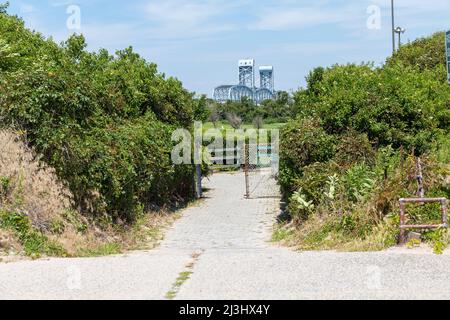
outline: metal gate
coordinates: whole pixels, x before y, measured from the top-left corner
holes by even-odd
[[[246,199],[268,197],[276,197],[278,193],[277,185],[276,181],[278,176],[279,162],[278,148],[271,144],[259,145],[246,144],[244,152],[244,164],[243,168],[245,176],[246,191],[245,194]]]
[[[209,149],[210,159],[213,169],[219,170],[243,171],[245,179],[245,198],[251,198],[275,196],[279,193],[275,190],[276,182],[278,175],[279,161],[279,157],[277,144],[264,143],[266,144],[245,143],[247,144],[236,144],[234,148],[217,148]]]

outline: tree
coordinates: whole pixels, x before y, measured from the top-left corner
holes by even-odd
[[[218,111],[216,107],[213,107],[210,112],[209,120],[210,120],[213,124],[216,129],[217,123],[221,118],[221,115],[219,111]]]
[[[0,14],[2,14],[6,13],[7,9],[8,8],[10,4],[8,0],[6,3],[2,4],[0,4]]]
[[[323,79],[324,74],[326,70],[322,67],[317,67],[310,72],[306,78],[307,84],[307,89],[308,93],[312,95],[316,95],[318,92],[318,86]]]
[[[293,101],[291,97],[288,92],[284,91],[278,91],[275,99],[267,100],[263,101],[261,105],[261,110],[255,116],[261,115],[265,119],[272,122],[285,122],[289,120],[289,119],[293,117]]]
[[[211,114],[211,109],[207,107],[210,102],[206,95],[202,95],[202,96],[194,101],[194,111],[193,109],[194,115],[194,120],[203,122],[207,121]]]
[[[264,124],[263,118],[260,116],[258,116],[254,118],[253,122],[253,126],[257,129],[262,129]]]

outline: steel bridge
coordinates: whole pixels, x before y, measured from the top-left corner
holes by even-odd
[[[274,74],[272,66],[262,66],[259,68],[260,82],[260,86],[258,89],[255,85],[255,60],[251,59],[239,60],[238,64],[239,70],[239,84],[235,85],[222,85],[215,88],[213,95],[214,100],[223,103],[230,101],[238,102],[245,98],[251,99],[254,103],[259,104],[265,100],[274,99],[276,95],[274,88]]]

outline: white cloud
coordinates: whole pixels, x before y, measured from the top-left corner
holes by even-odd
[[[413,0],[395,0],[395,23],[406,29],[405,39],[413,38],[426,35],[432,32],[442,30],[448,27],[448,14],[450,11],[450,0],[435,0],[431,1]],[[384,21],[386,29],[390,30],[390,1],[378,0],[367,0],[368,3],[372,3],[381,7],[384,12]]]
[[[239,1],[211,0],[166,0],[162,2],[158,1],[152,1],[145,6],[145,11],[148,22],[153,26],[148,29],[148,35],[152,38],[185,38],[206,36],[236,29],[237,25],[233,22],[228,22],[222,17],[241,5]]]
[[[36,8],[32,5],[25,3],[21,3],[20,6],[20,10],[21,14],[28,14],[32,13],[36,11]]]
[[[269,8],[261,11],[258,15],[258,21],[249,27],[252,29],[263,30],[272,30],[277,31],[282,30],[295,29],[331,23],[336,23],[345,21],[347,18],[347,13],[340,10],[325,10],[323,8],[316,6],[297,8],[287,7]]]
[[[139,40],[137,38],[140,31],[132,25],[127,24],[123,23],[117,23],[115,24],[82,24],[80,32],[84,34],[86,38],[88,44],[92,45],[97,48],[100,47],[111,49],[113,48],[117,49],[121,49],[128,45],[131,45]],[[128,39],[125,42],[124,39]]]
[[[173,23],[180,23],[189,25],[196,25],[206,21],[215,16],[219,15],[222,11],[221,6],[216,3],[209,1],[188,1],[167,0],[163,2],[151,2],[145,7],[150,19],[166,24]]]
[[[347,29],[361,30],[366,29],[367,7],[371,5],[378,5],[383,11],[384,20],[390,18],[390,1],[386,0],[367,0],[363,2],[354,0],[338,4],[331,1],[324,0],[301,5],[296,1],[284,1],[279,4],[264,7],[257,12],[257,21],[250,25],[250,29],[279,31],[288,30],[294,30],[321,25],[334,24]],[[438,14],[450,11],[450,0],[435,0],[431,1],[419,0],[395,0],[396,14],[398,20],[413,27],[420,24],[420,27],[431,26],[435,26],[442,23],[442,21],[429,20],[429,14]]]
[[[51,1],[50,4],[52,7],[57,7],[73,5],[74,3],[74,1],[70,0],[62,0],[60,1]]]
[[[403,10],[403,9],[407,9],[411,11],[418,12],[437,12],[450,9],[450,0],[434,0],[430,1],[422,0],[394,0],[395,8]],[[367,0],[368,3],[372,4],[377,5],[383,8],[390,8],[392,2],[385,0]]]

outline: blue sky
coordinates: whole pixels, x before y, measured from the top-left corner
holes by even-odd
[[[11,6],[9,12],[24,18],[27,26],[59,41],[64,40],[74,30],[68,30],[66,22],[70,15],[66,12],[69,5],[78,5],[81,13],[81,32],[86,36],[90,50],[105,48],[112,51],[132,45],[147,60],[157,63],[161,72],[179,78],[189,90],[210,95],[215,86],[223,84],[233,84],[237,82],[237,60],[243,58],[255,58],[257,65],[274,65],[276,89],[291,91],[305,84],[304,78],[311,69],[318,65],[326,66],[338,63],[372,61],[380,65],[391,52],[390,15],[390,0],[318,0],[314,1],[290,0],[133,0],[126,1],[104,0],[80,0],[76,1],[54,0],[10,0]],[[396,14],[397,24],[407,29],[404,37],[405,41],[446,29],[450,29],[450,0],[396,0]],[[369,29],[367,24],[376,20],[376,8],[380,9],[380,25],[372,24]]]

